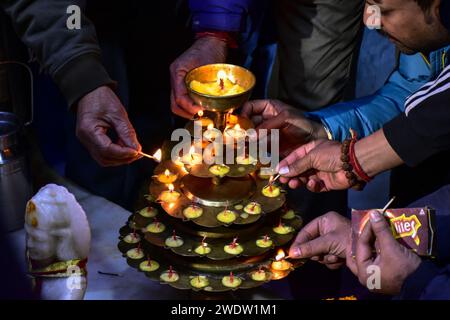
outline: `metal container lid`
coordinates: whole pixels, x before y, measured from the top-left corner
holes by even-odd
[[[20,121],[17,116],[11,113],[5,112],[0,112],[0,150],[7,149],[18,143],[18,135],[21,125]]]

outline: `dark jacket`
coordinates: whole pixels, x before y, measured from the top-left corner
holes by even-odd
[[[66,11],[70,5],[77,5],[83,8],[85,1],[75,0],[0,0],[0,5],[10,17],[15,30],[22,41],[33,53],[42,66],[43,70],[49,73],[62,92],[70,106],[87,93],[103,85],[112,85],[113,83],[100,60],[100,49],[97,42],[95,27],[82,13],[80,30],[69,30],[67,26],[67,20],[71,15]]]

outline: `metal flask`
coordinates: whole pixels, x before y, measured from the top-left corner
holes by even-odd
[[[0,226],[4,231],[8,232],[23,228],[25,211],[27,201],[32,197],[32,186],[25,143],[24,128],[32,122],[33,116],[33,105],[31,102],[31,117],[30,121],[24,124],[15,113],[5,112],[0,112]],[[24,64],[17,62],[0,62],[0,66],[7,64],[13,64],[25,68],[30,77],[31,84],[30,85],[31,89],[33,80],[31,70]],[[0,90],[3,90],[3,96],[6,96],[4,86],[0,86]],[[31,92],[31,100],[34,96]]]

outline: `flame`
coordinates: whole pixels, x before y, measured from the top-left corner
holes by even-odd
[[[207,126],[207,130],[213,130],[214,129],[214,125],[212,124],[210,124]]]
[[[161,162],[162,158],[162,150],[160,149],[158,149],[153,156],[154,158],[157,162]]]
[[[174,208],[175,204],[175,202],[174,204],[173,202],[168,205],[169,210],[172,210]]]
[[[169,191],[171,192],[175,191],[173,190],[175,189],[173,184],[169,184],[168,187]]]
[[[201,117],[199,118],[203,117],[204,113],[203,110],[200,110],[198,113],[198,117]]]
[[[220,83],[221,79],[223,81],[228,78],[226,72],[223,70],[219,70],[217,74],[217,81],[219,85]]]
[[[234,130],[238,130],[237,131],[241,130],[241,128],[239,124],[237,124],[234,126]]]
[[[189,150],[189,154],[191,155],[195,153],[195,147],[193,144]]]
[[[164,173],[165,176],[168,177],[172,174],[171,173],[167,168]]]
[[[272,175],[269,180],[269,185],[272,185],[274,180],[274,176]]]
[[[284,259],[286,255],[284,251],[282,250],[284,249],[279,249],[275,258],[276,261],[279,261],[283,259],[283,257]]]

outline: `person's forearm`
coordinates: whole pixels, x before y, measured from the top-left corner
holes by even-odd
[[[383,130],[382,129],[359,141],[355,145],[355,155],[362,168],[368,176],[373,177],[380,173],[403,164],[402,160],[392,148],[389,144],[385,137]]]

